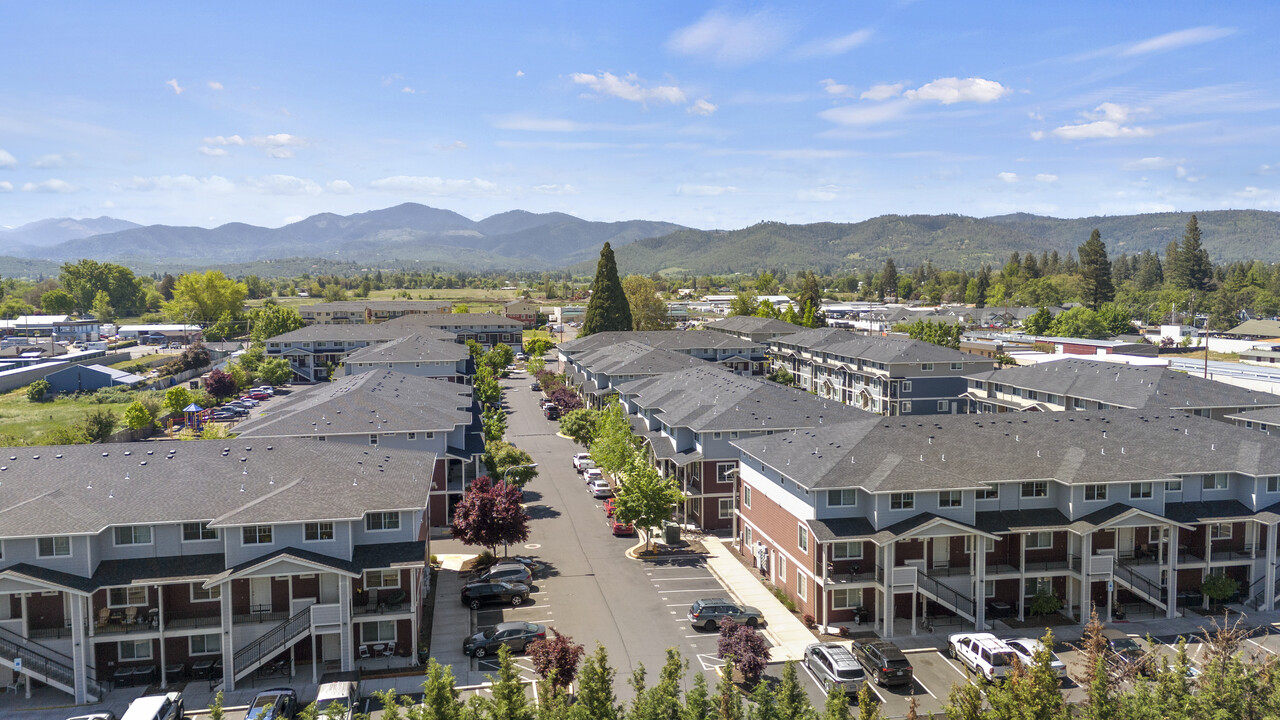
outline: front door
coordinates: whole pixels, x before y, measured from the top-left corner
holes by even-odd
[[[271,610],[271,581],[270,577],[255,577],[250,579],[250,598],[251,612],[267,612]]]
[[[1118,556],[1122,558],[1128,558],[1133,557],[1134,552],[1135,536],[1133,527],[1123,527],[1117,529],[1117,548]]]
[[[950,556],[950,537],[936,537],[931,540],[933,547],[933,562],[932,566],[935,568],[948,568]]]

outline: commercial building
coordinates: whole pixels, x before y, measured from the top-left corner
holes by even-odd
[[[370,324],[383,322],[407,315],[450,313],[453,303],[446,301],[428,301],[400,300],[382,301],[356,300],[349,301],[325,302],[300,306],[297,310],[306,325],[321,324]]]

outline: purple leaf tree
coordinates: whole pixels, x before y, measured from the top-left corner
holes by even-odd
[[[505,548],[508,544],[527,541],[529,533],[529,517],[522,506],[523,492],[521,488],[503,482],[495,484],[486,475],[473,481],[470,488],[456,506],[452,532],[453,537],[469,545],[478,545],[493,550],[499,543]]]

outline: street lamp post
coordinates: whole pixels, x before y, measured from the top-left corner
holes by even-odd
[[[524,469],[535,469],[539,466],[536,462],[531,464],[515,465],[506,469],[503,474],[503,482],[507,484],[510,473],[515,470]]]

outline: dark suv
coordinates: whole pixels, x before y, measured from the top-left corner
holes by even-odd
[[[727,619],[750,627],[754,627],[763,622],[763,616],[760,610],[750,606],[740,605],[726,598],[705,598],[696,601],[689,609],[687,617],[693,626],[705,630],[715,630],[721,622]]]
[[[528,586],[520,583],[496,582],[480,582],[466,585],[461,589],[461,602],[473,609],[478,609],[481,605],[491,603],[507,603],[518,607],[528,598],[530,590]]]
[[[863,641],[853,641],[852,650],[877,684],[881,686],[911,684],[913,676],[913,667],[901,650],[891,643],[881,640],[874,639]]]
[[[244,720],[292,720],[298,709],[298,703],[295,691],[289,688],[275,688],[259,692],[250,703]]]

